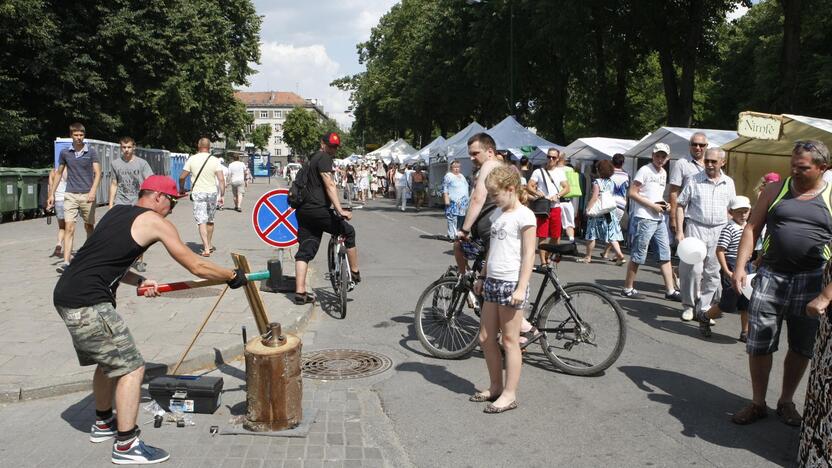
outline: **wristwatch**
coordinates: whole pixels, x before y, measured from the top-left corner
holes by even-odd
[[[462,232],[467,235],[470,234],[470,230],[462,228],[461,230],[460,228],[460,232]]]

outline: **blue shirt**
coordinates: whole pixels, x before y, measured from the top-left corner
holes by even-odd
[[[443,193],[447,194],[450,202],[448,209],[450,214],[461,216],[466,215],[469,198],[469,186],[467,181],[463,175],[455,175],[449,172],[444,176],[443,180],[442,189]]]

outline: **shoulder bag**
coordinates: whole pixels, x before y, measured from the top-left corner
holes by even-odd
[[[598,198],[591,208],[591,209],[587,211],[587,216],[592,217],[597,217],[606,215],[616,209],[617,205],[611,191],[603,188],[601,183],[598,183],[599,189],[599,194]]]
[[[533,200],[532,200],[529,207],[536,216],[548,216],[550,212],[551,202],[545,197],[539,197]],[[544,174],[544,178],[548,177],[553,186],[555,185],[553,181],[547,171],[542,168],[539,169]]]

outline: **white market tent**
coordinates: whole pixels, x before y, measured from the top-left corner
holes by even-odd
[[[628,157],[633,157],[637,159],[650,159],[652,154],[652,150],[655,144],[660,142],[669,145],[671,151],[670,158],[675,159],[689,155],[689,141],[691,136],[695,133],[700,132],[704,133],[707,137],[710,147],[720,147],[724,144],[732,140],[736,139],[738,135],[736,131],[728,130],[699,129],[695,128],[666,127],[661,127],[643,138],[634,146],[623,154]]]
[[[562,151],[564,147],[548,141],[532,132],[518,123],[513,116],[508,116],[493,127],[487,130],[487,133],[494,138],[498,150],[508,150],[514,155],[518,156],[524,154],[522,147],[536,147],[545,154],[551,148],[555,148]]]
[[[420,150],[405,161],[407,163],[414,163],[420,161],[427,164],[430,159],[430,155],[433,148],[438,148],[445,144],[447,140],[440,135],[435,139],[427,145],[420,149]]]
[[[580,138],[569,144],[564,150],[565,154],[574,165],[581,164],[587,161],[608,160],[617,153],[624,154],[639,142],[635,140],[610,138],[600,137],[590,137],[588,138]],[[625,161],[624,171],[633,172],[635,168],[629,167],[635,161],[631,158]]]
[[[476,133],[486,132],[485,128],[475,121],[474,121],[451,137],[445,143],[430,150],[430,159],[445,157],[448,161],[456,159],[468,159],[467,140]]]
[[[395,162],[402,163],[410,156],[416,153],[418,151],[404,140],[400,138],[387,148],[382,153],[379,157],[386,163]]]
[[[391,146],[395,143],[395,140],[390,140],[377,149],[365,155],[368,158],[377,159],[381,158],[381,155]]]
[[[790,159],[795,140],[820,140],[828,147],[832,147],[832,120],[812,117],[787,114],[778,117],[782,119],[781,134],[778,140],[765,140],[739,136],[721,145],[727,153],[727,173],[734,178],[737,192],[750,196],[760,177],[769,172],[778,172],[782,177],[790,174]]]

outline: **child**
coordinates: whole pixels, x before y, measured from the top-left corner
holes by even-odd
[[[749,299],[733,289],[732,282],[733,271],[736,263],[739,244],[743,229],[749,216],[751,207],[749,198],[742,196],[736,196],[730,201],[728,210],[732,220],[722,229],[716,248],[716,256],[721,266],[722,288],[722,294],[719,303],[711,306],[709,310],[699,317],[701,335],[710,338],[711,332],[709,323],[710,319],[721,317],[723,312],[733,312],[740,311],[741,323],[741,332],[738,341],[747,342],[748,320],[748,311]]]
[[[519,341],[523,310],[528,303],[529,283],[534,261],[536,239],[535,234],[536,219],[532,211],[523,204],[526,193],[521,189],[519,173],[503,165],[493,170],[486,180],[486,186],[497,207],[491,215],[491,237],[487,262],[482,274],[474,285],[475,293],[484,295],[479,342],[485,356],[490,382],[488,390],[475,393],[469,400],[476,402],[490,402],[484,409],[484,413],[499,413],[517,408],[516,393],[519,382],[522,360]],[[504,381],[501,355],[497,339],[499,332],[502,336],[502,344],[505,351],[505,361],[506,376]]]

